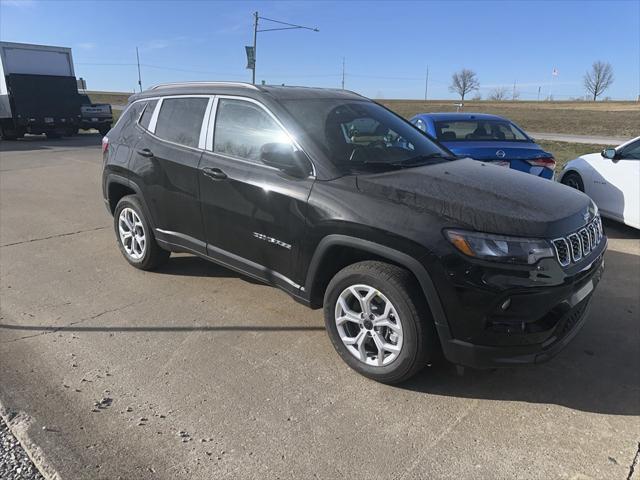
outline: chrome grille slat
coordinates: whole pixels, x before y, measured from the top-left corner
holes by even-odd
[[[578,235],[574,233],[568,236],[569,243],[571,247],[571,252],[573,261],[576,262],[582,258],[582,248],[580,239]]]
[[[591,250],[591,243],[590,239],[589,234],[586,229],[582,228],[579,232],[582,244],[583,252],[584,255],[588,254]]]
[[[568,266],[571,262],[571,258],[569,246],[567,240],[563,238],[553,240],[553,244],[556,251],[558,262],[563,266]]]
[[[603,238],[604,234],[601,220],[599,215],[584,227],[577,231],[569,234],[565,237],[563,237],[552,240],[552,244],[556,253],[556,257],[561,266],[566,267],[581,260],[597,247]]]

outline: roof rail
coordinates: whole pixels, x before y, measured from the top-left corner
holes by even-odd
[[[219,82],[213,81],[209,82],[205,81],[195,81],[191,82],[182,82],[166,83],[157,85],[150,88],[149,90],[156,90],[166,88],[170,88],[184,86],[233,86],[243,88],[247,88],[257,90],[259,89],[256,86],[252,84],[244,82],[225,82],[221,81]]]

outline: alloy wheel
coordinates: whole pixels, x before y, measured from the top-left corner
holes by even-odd
[[[143,224],[139,216],[133,209],[127,207],[121,210],[119,217],[118,227],[121,243],[127,255],[134,260],[139,260],[143,258],[146,250],[146,237]]]
[[[403,333],[402,324],[395,307],[385,295],[373,287],[363,284],[351,285],[343,291],[338,298],[335,309],[335,321],[338,333],[343,343],[351,355],[367,365],[378,366],[386,366],[393,362],[401,352],[403,341]]]

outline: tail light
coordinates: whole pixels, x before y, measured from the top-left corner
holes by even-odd
[[[545,158],[540,158],[528,160],[527,161],[530,165],[534,166],[545,167],[554,170],[556,165],[556,160],[552,157],[543,157]]]
[[[102,140],[102,151],[103,155],[107,154],[108,153],[109,145],[109,140],[107,136],[104,136]]]

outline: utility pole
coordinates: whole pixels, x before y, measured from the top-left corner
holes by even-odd
[[[344,91],[345,87],[345,57],[343,57],[342,68],[342,88]]]
[[[139,56],[138,47],[136,47],[137,64],[138,74],[138,83],[140,91],[141,92],[142,92],[142,88],[141,75],[140,65]]]
[[[256,72],[256,61],[257,37],[259,17],[259,13],[256,11],[254,14],[254,26],[253,45],[253,49],[254,61],[252,71],[252,84],[255,84]]]
[[[539,102],[540,100],[541,86],[538,87],[537,101]]]
[[[427,101],[428,95],[428,90],[429,72],[429,66],[427,66],[425,84],[425,93],[424,100]]]
[[[512,95],[512,101],[515,101],[516,99],[516,80],[514,80]]]
[[[293,24],[260,16],[257,10],[254,14],[254,23],[253,48],[252,46],[253,54],[253,64],[247,67],[252,69],[252,83],[255,84],[256,74],[256,69],[257,57],[256,53],[257,49],[257,34],[261,32],[278,31],[282,30],[303,29],[319,32],[319,29],[315,27],[310,27]],[[260,20],[266,21],[282,25],[286,27],[282,27],[263,29],[258,29]],[[251,47],[247,47],[248,50]]]

